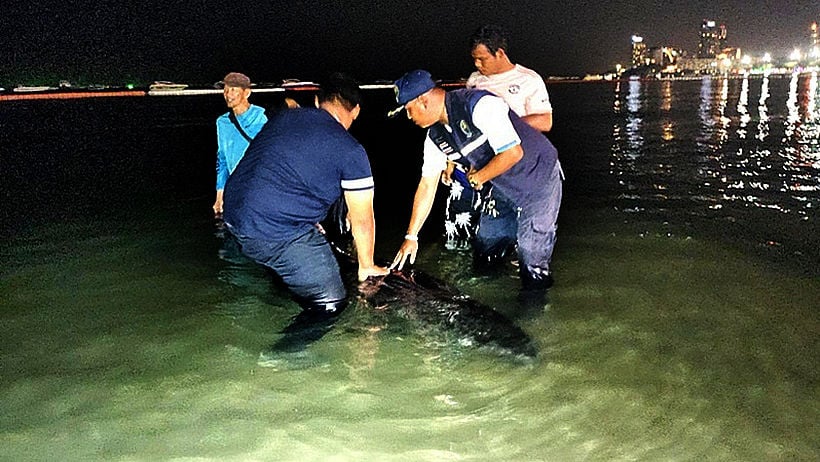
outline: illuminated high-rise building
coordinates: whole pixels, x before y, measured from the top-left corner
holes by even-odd
[[[701,27],[697,53],[696,56],[699,58],[714,58],[719,54],[725,45],[727,33],[725,25],[717,26],[715,21],[711,20],[704,20]]]
[[[811,45],[812,47],[816,47],[820,46],[820,40],[818,37],[818,26],[817,22],[813,22],[810,27],[811,35]]]
[[[632,63],[633,67],[637,67],[646,64],[646,50],[647,48],[645,43],[643,43],[643,37],[637,35],[633,35],[631,41],[632,39]]]

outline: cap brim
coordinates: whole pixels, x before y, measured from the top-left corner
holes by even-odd
[[[404,110],[405,110],[405,105],[402,105],[388,112],[387,115],[388,118],[394,118]]]
[[[215,87],[220,89],[224,89],[226,86],[239,87],[237,88],[250,89],[253,85],[254,84],[248,85],[242,84],[238,84],[230,82],[227,83],[223,81],[218,81],[220,82],[216,82]]]

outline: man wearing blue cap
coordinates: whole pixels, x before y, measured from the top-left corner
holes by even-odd
[[[416,125],[428,129],[424,145],[424,158],[420,182],[416,191],[410,221],[405,238],[391,266],[401,269],[406,261],[414,262],[418,249],[418,234],[431,211],[441,173],[455,166],[454,172],[464,172],[462,181],[456,173],[453,178],[464,182],[465,186],[483,193],[482,212],[473,248],[476,262],[482,265],[500,263],[517,241],[522,283],[525,289],[548,289],[553,283],[550,264],[556,236],[556,225],[562,193],[560,170],[556,149],[544,135],[519,118],[502,99],[484,90],[464,89],[448,92],[437,86],[427,71],[413,70],[394,82],[397,101]]]

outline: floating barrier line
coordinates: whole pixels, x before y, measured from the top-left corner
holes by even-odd
[[[60,91],[48,90],[40,92],[0,93],[0,101],[47,99],[72,99],[96,97],[150,96],[184,96],[218,94],[223,94],[223,89],[198,89],[167,90],[150,90],[96,91],[92,90],[84,91]],[[293,91],[315,91],[319,89],[318,85],[309,83],[303,84],[287,84],[283,87],[251,88],[256,93],[275,93]],[[385,89],[392,89],[394,85],[385,83],[363,84],[359,87],[364,90]],[[441,86],[463,86],[463,83],[446,83]]]
[[[95,97],[113,97],[136,96],[146,96],[145,91],[138,91],[95,91],[73,92],[49,92],[35,93],[37,92],[25,93],[0,94],[0,101],[11,100],[53,99],[71,99]]]

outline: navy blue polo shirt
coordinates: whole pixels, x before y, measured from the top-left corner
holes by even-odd
[[[346,191],[373,189],[374,184],[368,157],[360,143],[327,111],[313,108],[301,108],[281,111],[272,117],[251,143],[243,158],[229,178],[224,191],[224,219],[233,232],[243,237],[271,241],[288,240],[304,232],[325,218],[331,205]]]

